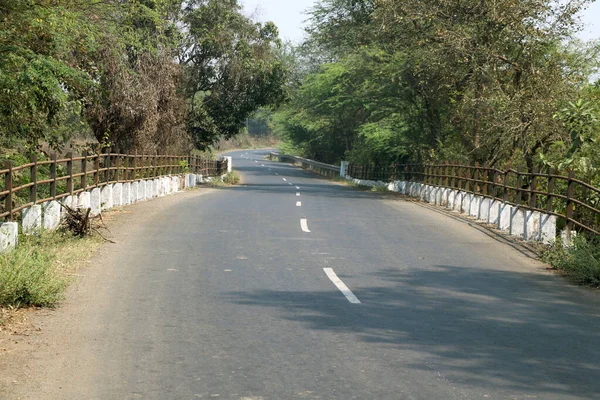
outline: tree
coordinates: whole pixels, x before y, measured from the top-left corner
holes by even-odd
[[[184,17],[186,38],[181,47],[179,57],[185,71],[185,91],[189,107],[187,127],[197,147],[204,148],[210,145],[222,136],[227,139],[237,134],[245,125],[246,121],[258,108],[279,103],[285,98],[286,67],[277,54],[281,46],[277,28],[273,23],[258,24],[241,14],[241,7],[236,0],[195,0],[188,3],[184,11]]]

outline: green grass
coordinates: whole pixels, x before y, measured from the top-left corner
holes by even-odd
[[[371,188],[371,191],[376,192],[389,192],[389,190],[387,186],[381,185],[376,185]]]
[[[76,239],[70,234],[59,231],[42,233],[34,236],[19,236],[19,245],[13,250],[0,254],[0,306],[12,308],[33,307],[53,307],[64,298],[64,292],[77,265],[90,256],[100,243],[97,238]]]
[[[235,185],[239,183],[241,179],[241,178],[238,172],[232,171],[233,172],[228,172],[223,178],[223,183],[227,184],[228,185]]]
[[[595,287],[600,287],[600,237],[590,238],[586,238],[582,236],[577,236],[572,247],[565,247],[562,243],[558,242],[551,248],[545,251],[542,255],[542,259],[556,269],[561,271],[570,279],[577,284]]]

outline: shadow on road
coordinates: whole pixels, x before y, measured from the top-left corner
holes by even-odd
[[[398,270],[386,269],[361,277],[342,277],[363,303],[352,307],[337,290],[296,292],[274,291],[240,292],[230,293],[232,303],[279,309],[283,318],[301,323],[309,330],[321,330],[347,334],[356,340],[384,346],[386,354],[403,358],[402,365],[407,368],[432,372],[432,365],[452,381],[484,389],[535,395],[539,398],[562,398],[570,396],[595,399],[600,391],[600,301],[584,291],[565,285],[556,277],[530,273],[519,273],[439,265],[421,269]],[[361,280],[378,282],[378,286],[360,287]],[[418,352],[421,356],[407,356],[406,350]]]

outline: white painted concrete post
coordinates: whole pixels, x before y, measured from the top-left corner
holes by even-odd
[[[504,203],[498,200],[491,200],[489,211],[488,222],[488,224],[495,225],[500,229],[500,222],[501,208],[503,204]]]
[[[492,201],[490,198],[484,198],[486,197],[482,198],[479,204],[478,219],[487,223],[489,223],[491,205]]]
[[[76,196],[67,196],[60,201],[63,205],[68,207],[72,209],[78,208],[78,197]],[[65,217],[67,212],[65,208],[61,207],[61,219]]]
[[[90,196],[90,202],[89,207],[91,210],[90,214],[93,216],[97,215],[101,213],[101,189],[99,188],[95,188],[91,191]]]
[[[510,231],[512,211],[512,207],[507,204],[503,203],[499,205],[498,228],[505,231]]]
[[[49,201],[43,204],[43,228],[47,230],[53,230],[57,229],[60,224],[61,216],[61,206],[59,202],[55,201]]]
[[[29,235],[34,234],[40,231],[42,226],[42,205],[33,205],[23,210],[22,215],[22,229],[24,234]]]
[[[524,225],[525,228],[524,233],[524,239],[529,241],[538,240],[540,239],[540,226],[541,214],[535,211],[525,210],[524,213],[524,220],[525,218]]]
[[[112,208],[113,208],[113,187],[110,183],[101,189],[101,210],[108,210]]]
[[[159,197],[159,193],[160,181],[158,178],[156,178],[152,180],[152,183],[153,197]]]
[[[6,222],[0,224],[0,253],[14,248],[18,243],[18,224],[15,222]]]
[[[233,170],[233,166],[232,157],[230,156],[225,156],[225,157],[228,161],[228,166],[227,173],[231,173]]]
[[[347,161],[341,161],[340,170],[340,176],[341,178],[345,178],[348,174],[348,170],[349,162]]]
[[[542,215],[540,219],[540,239],[543,243],[548,244],[555,244],[556,240],[557,231],[556,226],[557,217],[552,215]]]
[[[121,207],[123,204],[123,184],[121,183],[117,183],[113,185],[113,206],[116,207]]]
[[[147,180],[146,183],[146,197],[147,199],[151,199],[154,197],[153,194],[153,180]]]
[[[479,211],[482,198],[481,196],[476,195],[472,195],[471,200],[469,212],[469,215],[476,218],[479,218]]]
[[[510,226],[510,235],[514,236],[523,237],[525,233],[525,214],[524,210],[520,209],[517,207],[512,207]]]
[[[131,204],[131,182],[127,182],[123,184],[122,195],[122,199],[123,197],[122,203],[123,205],[127,205]]]
[[[136,180],[135,182],[130,183],[130,204],[133,203],[137,202],[138,198],[138,188],[139,184]]]
[[[137,191],[137,201],[142,201],[146,199],[146,193],[145,195],[146,186],[144,180],[140,180],[139,182],[138,180]]]

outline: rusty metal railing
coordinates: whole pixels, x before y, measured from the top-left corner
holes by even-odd
[[[543,172],[526,172],[509,168],[500,169],[493,167],[476,165],[462,165],[451,163],[441,164],[397,164],[386,167],[349,164],[348,175],[358,179],[389,181],[397,180],[415,182],[458,190],[502,201],[511,205],[556,216],[567,231],[578,230],[600,235],[600,189],[581,180],[571,171],[562,174],[551,168]]]
[[[0,203],[0,220],[12,221],[21,211],[33,205],[78,194],[84,191],[116,183],[125,183],[143,179],[150,179],[179,174],[192,173],[207,176],[219,176],[226,173],[228,160],[212,160],[197,156],[146,155],[130,154],[88,154],[76,155],[69,153],[64,157],[59,159],[55,153],[46,160],[38,160],[38,156],[32,156],[29,163],[16,166],[10,161],[5,162],[4,169],[0,170]]]

